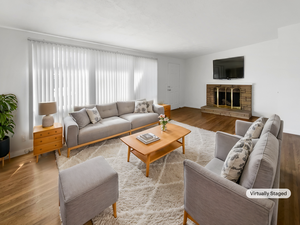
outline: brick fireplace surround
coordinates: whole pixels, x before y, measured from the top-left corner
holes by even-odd
[[[252,115],[252,85],[225,84],[207,84],[206,102],[206,106],[201,107],[201,112],[234,117],[245,119],[249,119]],[[230,103],[230,97],[231,96],[233,96],[233,93],[239,93],[239,106],[237,107]],[[230,96],[228,97],[217,102],[217,96],[219,96],[218,101],[220,96],[225,96]],[[221,95],[221,93],[227,93],[226,94]],[[233,98],[231,100],[233,103]],[[223,104],[222,104],[222,100],[223,100]],[[223,98],[225,97],[220,97]]]

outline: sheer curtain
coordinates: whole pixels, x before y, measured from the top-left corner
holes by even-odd
[[[38,102],[56,101],[57,105],[57,113],[53,115],[56,122],[63,122],[63,118],[68,115],[69,112],[73,111],[73,107],[76,105],[84,105],[89,104],[89,86],[88,88],[89,80],[89,56],[90,50],[82,48],[50,43],[35,41],[30,41],[31,51],[32,56],[31,61],[33,96],[33,126],[41,124],[42,116],[38,115]]]
[[[96,99],[96,104],[104,104],[119,101],[134,100],[134,57],[132,56],[114,53],[100,51],[96,51],[95,62]]]
[[[154,102],[157,102],[157,87],[158,83],[157,78],[157,72],[158,68],[156,59],[145,58],[141,57],[135,57],[134,72],[134,87],[135,99],[141,99],[154,100]]]

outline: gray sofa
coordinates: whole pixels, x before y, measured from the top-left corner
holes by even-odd
[[[102,118],[100,122],[93,124],[91,123],[84,127],[85,128],[80,129],[77,123],[70,116],[64,117],[64,135],[65,139],[68,149],[68,158],[70,155],[70,150],[87,145],[124,134],[130,133],[141,128],[152,125],[157,124],[159,120],[158,117],[160,114],[164,114],[164,107],[159,105],[153,104],[153,113],[134,113],[135,105],[135,101],[125,101],[123,102],[116,102],[108,104],[102,105],[74,106],[74,111],[78,111],[84,108],[92,108],[96,107]]]
[[[279,188],[280,170],[280,158],[283,129],[283,123],[277,115],[272,115],[266,122],[259,139],[253,140],[254,146],[238,182],[236,183],[226,179],[220,176],[221,170],[228,153],[240,138],[244,136],[246,132],[252,123],[241,121],[236,121],[236,135],[232,135],[222,132],[217,132],[216,137],[215,158],[210,161],[205,167],[203,167],[189,160],[184,161],[184,225],[188,218],[200,224],[213,224],[234,225],[232,224],[247,225],[251,224],[258,225],[277,225],[278,203],[278,199],[251,199],[246,196],[247,189],[254,188]]]

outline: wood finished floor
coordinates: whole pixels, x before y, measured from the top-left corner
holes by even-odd
[[[56,165],[54,153],[44,154],[40,159],[39,163],[35,163],[35,159],[32,153],[11,159],[11,161],[5,160],[5,166],[0,169],[0,225],[47,224],[60,225],[58,201],[58,190],[57,186],[58,170]],[[279,201],[279,206],[278,225],[300,225],[300,153],[299,149],[300,143],[300,136],[288,134],[284,134],[283,141],[281,163],[281,177],[280,186],[283,188],[289,188],[293,195],[288,199]],[[199,109],[186,108],[177,109],[172,111],[172,119],[181,122],[204,129],[214,131],[222,131],[234,134],[235,122],[236,118],[201,113]],[[254,121],[254,117],[249,120]],[[87,224],[92,224],[90,220]]]

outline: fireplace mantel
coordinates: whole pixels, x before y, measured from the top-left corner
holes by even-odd
[[[248,119],[252,116],[252,84],[239,84],[231,83],[233,84],[225,83],[214,83],[212,84],[207,84],[206,106],[201,107],[201,111],[205,113],[210,113],[215,114],[235,117],[239,118]],[[232,102],[237,102],[235,98],[239,98],[239,106],[234,108]],[[237,93],[236,92],[240,93],[233,97],[233,93]],[[222,104],[223,101],[223,106]]]

